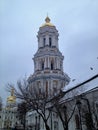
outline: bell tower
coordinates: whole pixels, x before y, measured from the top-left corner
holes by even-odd
[[[38,48],[45,47],[45,46],[54,47],[58,48],[58,36],[59,36],[58,32],[55,27],[51,22],[50,24],[50,18],[48,17],[46,17],[45,21],[46,23],[41,26],[40,29],[38,33]]]
[[[35,85],[41,89],[44,89],[48,95],[49,94],[51,96],[54,94],[59,92],[59,90],[69,83],[70,79],[68,75],[67,74],[63,72],[63,63],[64,57],[60,51],[59,50],[58,39],[59,35],[58,31],[55,26],[50,22],[50,18],[47,16],[45,20],[45,23],[40,26],[37,37],[38,39],[38,49],[34,56],[33,60],[34,62],[34,74],[29,77],[28,82],[35,86]]]

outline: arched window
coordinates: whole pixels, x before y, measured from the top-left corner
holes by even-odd
[[[42,62],[42,70],[44,70],[44,62]]]
[[[54,66],[52,61],[51,64],[51,70],[53,70]]]
[[[46,42],[46,38],[43,38],[43,46],[45,47]]]
[[[49,41],[49,45],[51,48],[52,44],[52,40],[50,36]]]

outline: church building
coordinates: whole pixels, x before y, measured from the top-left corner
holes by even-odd
[[[33,60],[34,62],[34,74],[29,77],[28,81],[30,85],[30,86],[34,86],[38,87],[41,92],[41,88],[42,89],[46,92],[47,95],[51,97],[59,93],[61,89],[67,85],[69,85],[68,84],[70,80],[69,76],[64,72],[63,67],[63,63],[64,57],[60,51],[59,48],[59,41],[58,43],[59,37],[58,39],[59,35],[58,30],[57,30],[55,25],[50,22],[50,18],[47,16],[45,20],[45,23],[40,26],[37,37],[38,41],[38,49],[34,56]],[[26,117],[27,122],[27,126],[31,126],[34,129],[36,129],[36,124],[39,120],[40,126],[40,130],[45,130],[44,123],[44,122],[39,119],[39,117],[36,112],[32,111],[31,111],[27,113],[27,119]],[[49,124],[50,124],[52,130],[58,130],[59,128],[58,124],[59,120],[55,114],[52,114],[51,117]],[[32,121],[33,119],[33,123]]]
[[[11,94],[7,99],[6,106],[3,108],[2,109],[0,112],[0,129],[7,129],[14,128],[17,123],[19,123],[18,117],[17,110],[16,98],[14,94],[14,89],[11,89]]]

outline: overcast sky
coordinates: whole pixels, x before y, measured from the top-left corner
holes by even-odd
[[[51,20],[51,22],[55,25],[59,32],[59,46],[60,50],[64,56],[64,70],[70,77],[72,79],[77,79],[73,82],[77,83],[81,82],[98,73],[98,0],[0,0],[0,96],[3,98],[4,102],[9,94],[6,91],[6,87],[7,83],[11,83],[16,84],[17,80],[22,78],[26,75],[28,76],[34,72],[33,67],[33,63],[32,58],[37,50],[38,46],[37,42],[37,38],[36,36],[40,26],[44,23],[44,20],[47,15],[47,12]],[[93,70],[89,69],[93,66]]]

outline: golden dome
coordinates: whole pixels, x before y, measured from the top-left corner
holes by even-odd
[[[47,16],[45,20],[45,23],[40,27],[49,26],[55,26],[51,23],[49,22],[51,21],[49,17]]]
[[[8,103],[15,103],[16,101],[16,97],[14,95],[14,88],[12,88],[11,92],[11,96],[8,97],[7,100]]]

